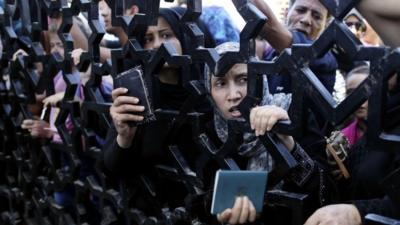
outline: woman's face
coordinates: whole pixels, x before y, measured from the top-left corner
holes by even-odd
[[[360,73],[361,74],[352,74],[346,81],[346,94],[348,95],[352,92],[366,79],[368,75]],[[355,116],[360,119],[366,119],[368,114],[368,101],[365,101],[355,113]]]
[[[349,28],[354,35],[359,39],[360,39],[362,35],[366,28],[364,22],[360,20],[360,19],[353,15],[350,15],[345,19],[345,23]]]
[[[171,27],[164,18],[160,17],[158,17],[158,22],[157,26],[149,26],[146,32],[145,37],[145,42],[143,47],[146,49],[157,49],[162,45],[160,44],[168,42],[170,43],[174,46],[178,54],[182,55],[182,47],[180,42],[171,28]]]
[[[112,29],[113,27],[111,23],[111,13],[112,13],[111,9],[108,5],[105,0],[101,0],[100,2],[99,0],[99,14],[103,17],[104,23],[105,28],[108,33],[112,33]]]
[[[241,115],[237,108],[239,104],[247,94],[247,68],[246,64],[237,64],[232,67],[224,77],[218,77],[212,76],[211,81],[211,95],[217,107],[226,119],[230,119],[240,117]]]

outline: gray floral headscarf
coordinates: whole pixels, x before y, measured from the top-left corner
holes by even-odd
[[[259,140],[254,133],[249,133],[247,132],[243,134],[243,142],[238,150],[238,154],[248,158],[247,170],[264,170],[271,171],[273,167],[273,162],[272,158],[265,148]],[[269,91],[267,78],[264,74],[263,79],[263,97],[260,105],[275,105],[280,107],[286,110],[289,108],[291,101],[291,94],[287,94],[281,93],[272,95]],[[222,115],[220,111],[215,107],[214,112],[214,126],[217,134],[219,138],[222,142],[226,142],[228,138],[228,126],[227,121]],[[226,42],[216,47],[216,51],[221,55],[222,55],[228,52],[239,52],[239,43],[235,42]],[[211,94],[211,80],[212,72],[206,69],[205,78],[205,83],[206,87]]]

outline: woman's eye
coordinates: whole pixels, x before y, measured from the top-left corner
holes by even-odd
[[[238,82],[241,84],[246,84],[247,82],[247,76],[241,76],[240,78],[239,76]]]
[[[152,38],[150,37],[146,37],[144,40],[144,41],[146,44],[152,42]]]
[[[165,39],[169,39],[172,35],[168,33],[164,33],[166,34],[162,34],[162,38]]]
[[[222,81],[221,81],[217,81],[215,84],[216,87],[221,87],[226,83]]]

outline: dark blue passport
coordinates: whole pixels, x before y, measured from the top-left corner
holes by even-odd
[[[225,209],[232,208],[234,204],[236,196],[247,196],[252,202],[257,212],[258,213],[262,211],[265,191],[266,189],[267,178],[268,174],[267,171],[257,171],[239,170],[235,171],[229,170],[219,170],[216,174],[215,179],[213,196],[211,210],[211,214],[215,214],[222,213]]]
[[[146,123],[155,120],[155,116],[151,104],[151,102],[147,88],[141,69],[136,67],[123,72],[117,75],[114,81],[114,88],[124,87],[128,89],[127,95],[130,96],[135,97],[139,99],[139,103],[137,104],[144,106],[145,108],[144,112],[138,114],[144,117],[144,121],[134,123],[132,122],[128,123],[132,126],[134,126]]]

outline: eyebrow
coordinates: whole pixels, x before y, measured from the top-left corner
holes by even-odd
[[[172,31],[172,28],[163,28],[159,30],[158,29],[158,33],[161,33],[167,31]],[[150,35],[153,33],[147,33],[147,31],[145,35]]]
[[[163,28],[159,30],[159,32],[172,31],[172,28]]]

